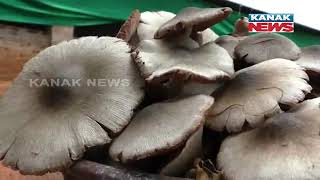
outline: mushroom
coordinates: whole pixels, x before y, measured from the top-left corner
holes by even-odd
[[[314,46],[309,46],[302,49],[301,57],[296,61],[296,62],[307,70],[307,72],[310,71],[310,74],[314,73],[319,74],[320,72],[320,45],[312,45]]]
[[[185,80],[189,80],[201,82],[213,82],[220,79],[228,79],[234,72],[232,59],[224,49],[212,42],[206,44],[197,48],[190,44],[186,44],[182,47],[170,41],[154,40],[143,40],[138,48],[139,54],[135,61],[139,68],[143,77],[148,81],[159,81],[171,77]],[[191,47],[185,47],[189,45]]]
[[[25,174],[42,174],[48,172],[60,170],[67,167],[80,158],[88,148],[109,143],[112,139],[108,136],[119,133],[129,122],[136,106],[141,102],[144,95],[143,90],[143,81],[137,72],[129,53],[130,49],[125,42],[117,38],[107,37],[87,37],[60,43],[46,49],[26,63],[22,71],[9,89],[0,100],[0,160],[4,159],[3,163]]]
[[[153,12],[146,11],[141,14],[141,21],[138,27],[137,34],[139,41],[148,40],[154,39],[154,36],[156,32],[161,26],[175,17],[176,15],[170,12],[163,11]],[[197,41],[200,45],[209,42],[213,41],[219,36],[210,29],[208,28],[198,33],[193,33],[194,36],[192,38]]]
[[[276,58],[282,58],[290,60],[297,60],[300,56],[301,51],[299,47],[292,41],[284,36],[278,34],[272,33],[258,33],[260,34],[255,34],[244,39],[235,47],[235,57],[244,61],[250,64],[256,64],[268,60]]]
[[[318,179],[320,176],[320,139],[319,134],[320,118],[320,98],[308,100],[298,105],[288,112],[276,115],[268,119],[262,127],[227,138],[222,144],[217,160],[218,167],[223,171],[224,180],[251,180],[274,179],[279,179],[283,180],[290,179]]]
[[[138,112],[131,122],[121,135],[117,137],[111,145],[109,151],[110,156],[116,161],[120,161],[124,163],[152,158],[162,155],[163,156],[176,151],[182,148],[182,150],[173,161],[169,162],[165,168],[163,166],[162,173],[166,175],[177,175],[188,169],[188,165],[192,165],[194,159],[198,156],[201,151],[201,145],[202,129],[206,113],[213,103],[213,97],[202,95],[197,95],[186,98],[173,101],[173,100],[165,102],[153,104],[145,108]]]
[[[252,128],[257,127],[263,123],[266,116],[276,113],[280,111],[279,103],[285,104],[291,106],[304,99],[305,93],[309,93],[312,88],[306,81],[308,77],[303,68],[299,66],[293,61],[282,59],[272,59],[241,70],[235,73],[232,80],[225,83],[222,87],[215,91],[212,95],[215,99],[215,104],[209,111],[206,124],[210,129],[217,131],[222,131],[225,129],[229,132],[241,132],[247,124]]]
[[[203,31],[226,18],[232,11],[232,9],[227,7],[219,8],[205,8],[190,7],[182,9],[173,19],[172,19],[161,26],[157,31],[154,36],[154,38],[159,39],[171,37],[179,35],[187,30],[190,30],[190,32],[194,33]]]
[[[153,12],[146,11],[141,14],[141,18],[140,23],[137,30],[137,34],[140,41],[146,40],[150,40],[154,38],[154,35],[155,33],[161,25],[173,18],[175,17],[175,14],[170,12],[163,11]]]
[[[119,31],[116,36],[117,38],[122,39],[127,42],[129,42],[132,38],[136,32],[140,22],[140,15],[141,17],[139,10],[134,10],[129,17],[121,27]]]
[[[234,32],[230,35],[225,35],[221,36],[215,40],[215,43],[227,50],[229,54],[234,60],[234,67],[236,70],[244,68],[246,65],[241,61],[237,59],[236,58],[234,54],[234,50],[237,45],[238,45],[240,41],[246,38],[248,34],[248,18],[244,17],[243,17],[239,19],[238,19],[235,24],[234,27]]]

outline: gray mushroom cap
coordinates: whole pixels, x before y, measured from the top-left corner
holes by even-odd
[[[226,50],[212,42],[206,44],[197,48],[191,43],[180,41],[176,42],[160,40],[146,40],[141,42],[140,46],[137,48],[139,52],[138,57],[135,61],[143,77],[148,81],[155,81],[164,77],[172,77],[184,80],[212,82],[221,79],[228,79],[234,72],[232,59],[229,55]]]
[[[109,143],[111,140],[104,128],[113,133],[118,133],[129,123],[135,107],[139,104],[143,97],[143,80],[139,76],[129,53],[130,49],[125,42],[117,38],[105,37],[100,38],[94,37],[87,37],[62,43],[48,48],[41,52],[27,63],[18,77],[0,101],[0,159],[4,159],[3,163],[26,174],[40,174],[50,171],[57,171],[70,165],[76,160],[81,158],[86,149],[90,147]],[[98,79],[112,80],[119,81],[119,84],[95,84],[87,85],[88,81]],[[74,80],[81,79],[78,84],[61,84],[51,85],[52,79],[71,83]],[[39,80],[37,84],[30,84],[30,80]],[[48,86],[40,82],[49,82]]]
[[[126,129],[113,142],[109,150],[109,153],[112,158],[117,161],[126,162],[144,159],[158,155],[164,154],[173,150],[184,144],[203,124],[206,112],[213,105],[213,97],[202,95],[198,95],[175,101],[171,101],[153,104],[143,109],[142,111],[138,112]]]
[[[309,46],[302,49],[301,57],[296,61],[297,63],[303,67],[308,71],[311,71],[316,73],[320,73],[320,45],[312,45],[314,46]]]
[[[170,37],[181,34],[181,33],[185,32],[186,29],[190,29],[193,32],[203,31],[206,29],[228,17],[229,15],[232,11],[232,9],[227,7],[221,8],[205,8],[187,7],[189,8],[185,8],[178,13],[174,18],[162,25],[157,31],[154,36],[154,38],[159,39]]]
[[[154,39],[154,35],[159,28],[164,24],[172,19],[176,16],[174,13],[164,11],[152,12],[146,11],[141,14],[141,18],[140,23],[137,30],[137,35],[140,41],[146,40],[150,40]],[[215,40],[215,39],[219,36],[212,31],[212,30],[208,28],[203,31],[196,34],[198,36],[193,39],[201,45]],[[180,33],[179,35],[183,34],[184,33]]]
[[[210,110],[207,118],[206,125],[213,130],[222,131],[225,129],[229,132],[237,132],[242,131],[246,121],[251,127],[257,127],[263,123],[266,116],[276,113],[280,111],[279,103],[290,105],[293,105],[304,99],[305,93],[309,93],[312,88],[306,81],[308,77],[303,68],[292,61],[283,59],[272,59],[241,70],[235,73],[232,80],[225,83],[225,85],[213,93],[213,97],[215,98],[215,105]]]
[[[234,52],[235,47],[238,45],[241,39],[240,38],[228,35],[225,35],[221,36],[215,40],[215,43],[227,50],[227,51],[232,58],[235,59]]]
[[[223,142],[217,159],[218,167],[223,171],[223,175],[226,180],[253,180],[276,179],[286,180],[293,179],[318,179],[320,176],[320,139],[319,134],[320,118],[320,111],[319,106],[320,102],[320,98],[304,101],[289,112],[279,114],[267,120],[263,127],[239,134],[228,138]]]
[[[235,54],[236,58],[241,59],[251,64],[256,64],[268,60],[276,58],[281,58],[291,60],[297,60],[300,56],[301,51],[299,47],[292,41],[284,36],[278,34],[272,33],[260,33],[249,36],[243,40],[236,46],[235,50]]]

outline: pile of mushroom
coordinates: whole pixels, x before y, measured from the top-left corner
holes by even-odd
[[[242,180],[271,179],[320,179],[319,135],[320,117],[319,77],[320,69],[320,45],[300,49],[293,41],[281,35],[272,33],[262,33],[249,35],[247,27],[247,18],[241,18],[235,24],[234,32],[220,37],[209,28],[224,20],[232,12],[231,8],[201,8],[190,7],[182,10],[177,15],[165,11],[141,13],[136,9],[121,28],[117,37],[86,37],[61,43],[45,49],[25,64],[24,68],[0,101],[0,158],[4,164],[25,174],[43,174],[48,172],[63,171],[68,179],[138,179],[142,176],[147,179],[167,179],[194,178],[201,180],[218,179]],[[101,156],[106,156],[103,165],[84,160],[89,152],[98,153],[94,149],[98,147],[103,148]],[[207,138],[208,133],[216,134]],[[210,143],[214,146],[203,146]]]

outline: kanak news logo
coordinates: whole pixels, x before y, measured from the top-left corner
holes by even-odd
[[[294,32],[294,15],[292,14],[249,14],[249,18],[248,27],[249,32]]]

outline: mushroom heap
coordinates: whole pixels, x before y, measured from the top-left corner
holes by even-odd
[[[46,49],[26,63],[22,71],[0,101],[0,158],[4,164],[25,174],[43,174],[48,172],[63,171],[68,179],[138,179],[142,176],[148,179],[177,179],[181,177],[195,178],[200,180],[219,179],[255,180],[274,179],[320,179],[319,137],[320,115],[319,83],[320,63],[320,46],[316,45],[300,49],[294,42],[279,34],[265,33],[249,35],[247,27],[247,17],[240,18],[235,24],[234,32],[220,37],[209,28],[224,20],[232,12],[232,8],[202,8],[190,7],[181,10],[178,14],[162,11],[141,13],[136,9],[121,28],[116,37],[86,37],[61,43]],[[93,162],[80,160],[97,147],[103,147],[103,155],[107,155],[104,166]],[[218,149],[219,153],[208,154],[203,152],[211,152],[208,147]],[[215,146],[203,146],[205,141]],[[214,133],[214,136],[207,137],[208,133]]]

